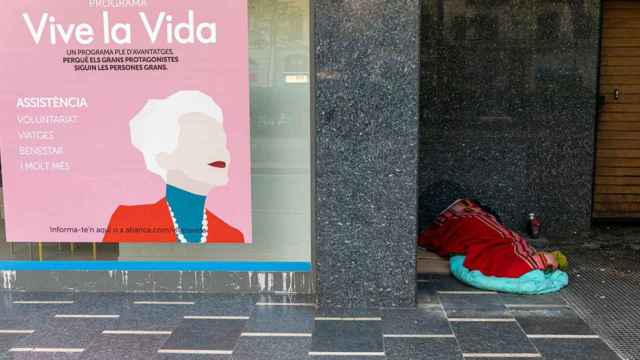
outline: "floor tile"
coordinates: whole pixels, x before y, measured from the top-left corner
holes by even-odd
[[[123,293],[77,293],[74,298],[74,304],[71,309],[77,314],[112,314],[121,315],[128,304],[129,296]]]
[[[169,335],[100,335],[85,351],[80,359],[85,360],[105,360],[109,359],[128,360],[134,360],[151,359],[156,355],[158,350],[167,339]]]
[[[422,299],[422,307],[410,309],[317,309],[313,306],[286,306],[273,304],[313,304],[314,296],[298,295],[223,295],[158,293],[154,294],[66,293],[4,293],[0,298],[0,329],[37,330],[34,334],[0,335],[0,360],[96,359],[193,360],[199,359],[222,360],[298,359],[305,360],[385,360],[460,359],[461,351],[456,348],[457,340],[465,353],[535,353],[539,350],[547,360],[619,359],[600,339],[527,339],[522,329],[531,334],[571,335],[594,334],[587,325],[567,306],[560,294],[537,296],[524,296],[505,294],[438,294],[436,288],[445,291],[474,291],[449,276],[429,275],[426,282],[419,282],[417,299]],[[39,353],[7,353],[8,349],[15,346],[60,347],[86,348],[82,354]],[[181,354],[160,354],[157,350],[170,348],[216,350],[213,346],[233,349],[235,355]],[[241,324],[228,330],[228,320],[185,320],[184,315],[201,316],[250,316],[250,320],[237,320]],[[448,322],[442,307],[447,309],[449,317],[508,318],[515,316],[518,322]],[[164,335],[103,335],[100,330],[162,330],[173,333]],[[308,356],[311,349],[324,352],[386,352],[386,356]],[[272,333],[314,333],[314,337],[240,337],[241,332]],[[55,319],[54,314],[99,315],[120,315],[120,319]],[[397,335],[450,335],[452,326],[458,338],[432,338],[383,337],[382,334]],[[188,301],[193,305],[135,305],[133,301]],[[70,304],[13,304],[17,301],[61,300],[74,302]],[[358,318],[379,318],[383,320],[356,321],[314,320],[319,317]],[[256,307],[256,302],[270,304]],[[473,358],[480,360],[494,358]]]
[[[452,333],[444,312],[441,308],[436,308],[400,309],[387,309],[383,310],[383,317],[382,330],[384,335],[391,334],[450,334]]]
[[[309,356],[308,360],[386,360],[389,359],[385,356],[355,356],[335,355],[324,355],[320,356]]]
[[[446,312],[449,318],[511,318],[512,316],[501,300],[499,296],[495,294],[444,294],[440,293],[439,297]]]
[[[452,322],[451,325],[458,340],[463,353],[538,353],[524,333],[516,322]]]
[[[71,312],[73,308],[73,304],[16,304],[12,303],[0,313],[0,321],[13,320],[19,320],[23,325],[33,329],[42,327],[53,315],[58,314]]]
[[[151,360],[235,360],[232,355],[225,355],[203,354],[158,354]]]
[[[0,334],[0,353],[4,353],[6,352],[22,339],[29,336],[30,335],[20,334]],[[2,358],[0,354],[0,359]]]
[[[499,295],[501,299],[504,304],[515,305],[566,305],[566,301],[564,299],[560,294],[556,293],[552,294],[536,295],[528,295],[512,294],[500,293]]]
[[[439,304],[439,300],[436,289],[434,284],[429,282],[418,282],[416,288],[416,302],[419,306],[422,304]]]
[[[315,313],[315,308],[302,306],[258,306],[247,323],[245,332],[266,332],[289,333],[312,333],[313,329]]]
[[[21,320],[17,319],[13,319],[9,320],[3,319],[4,320],[0,320],[0,329],[3,330],[36,330],[43,327],[46,323],[46,321],[36,328],[30,327]]]
[[[188,312],[187,307],[192,305],[161,305],[131,304],[126,307],[121,315],[118,325],[120,328],[144,330],[162,328],[172,328],[178,326]]]
[[[535,334],[556,335],[583,335],[594,334],[590,327],[570,308],[520,308],[511,310],[520,325],[524,329],[525,333],[531,335]]]
[[[41,329],[37,330],[31,335],[20,340],[13,346],[20,347],[55,348],[86,348],[100,335],[102,331],[113,326],[116,320],[94,319],[59,319],[53,318]]]
[[[392,360],[462,360],[462,354],[455,338],[428,338],[424,339],[414,338],[385,338],[384,341],[386,351],[387,359]]]
[[[74,297],[72,293],[26,292],[9,292],[4,296],[0,306],[0,320],[17,319],[34,326],[44,323],[46,318],[53,314],[74,307]],[[38,303],[36,302],[66,302],[64,303]],[[30,303],[20,303],[22,302],[32,302]]]
[[[233,350],[238,340],[247,320],[184,320],[173,332],[161,349],[182,350],[204,350],[229,351]]]
[[[469,358],[467,359],[474,360],[523,360],[523,359],[523,357],[519,356],[510,357],[504,354],[500,354],[500,357],[491,356],[485,357],[477,357]],[[546,360],[540,355],[535,356],[537,357],[533,357],[529,358],[530,357],[524,358],[524,359],[539,360]]]
[[[169,311],[175,313],[178,319],[185,315],[218,316],[249,316],[255,307],[257,296],[253,295],[199,294],[158,293],[154,294],[131,294],[127,300],[127,310],[132,311],[143,311],[155,317],[156,311]],[[170,304],[175,302],[185,304]],[[147,304],[140,304],[140,302],[147,302]],[[148,304],[148,302],[153,302],[156,304]]]
[[[82,353],[46,353],[24,352],[17,353],[11,353],[7,359],[16,360],[76,360],[80,359],[83,355]],[[0,355],[0,359],[3,359]]]
[[[316,311],[316,317],[363,317],[368,318],[372,317],[381,318],[382,316],[382,310],[378,308],[337,308],[319,307]]]
[[[154,360],[235,360],[232,355],[225,355],[203,354],[155,354],[157,355],[151,359]]]
[[[382,331],[382,326],[381,321],[316,321],[312,341],[311,351],[316,352],[372,352],[376,353],[383,352]]]
[[[138,329],[149,329],[170,328],[178,326],[186,315],[210,316],[215,315],[242,315],[249,316],[253,303],[253,297],[246,296],[218,295],[207,294],[152,293],[148,294],[129,294],[124,304],[121,319],[122,325],[134,326]],[[234,303],[235,298],[238,302]]]
[[[234,352],[233,357],[234,360],[304,360],[309,359],[308,354],[311,344],[311,338],[291,337],[293,338],[281,337],[242,337],[239,342]]]
[[[602,340],[596,339],[531,339],[546,360],[621,360]]]
[[[484,291],[479,289],[466,285],[450,275],[438,274],[433,274],[430,280],[434,287],[438,291]]]
[[[257,295],[234,295],[212,294],[194,294],[193,298],[195,305],[186,308],[187,312],[186,315],[202,315],[225,316],[250,316],[256,306],[257,299]]]
[[[130,330],[153,331],[172,331],[179,325],[183,318],[177,318],[172,316],[172,321],[163,321],[163,319],[155,319],[150,317],[142,318],[122,318],[113,323],[113,327],[104,330]]]

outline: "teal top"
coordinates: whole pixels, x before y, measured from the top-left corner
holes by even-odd
[[[202,236],[203,216],[205,209],[206,196],[195,194],[167,184],[166,191],[166,199],[174,214],[177,224],[185,238],[190,243],[199,243]]]

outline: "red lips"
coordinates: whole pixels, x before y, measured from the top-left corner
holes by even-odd
[[[226,168],[226,162],[222,161],[216,161],[209,164],[209,165],[213,167],[220,168]]]

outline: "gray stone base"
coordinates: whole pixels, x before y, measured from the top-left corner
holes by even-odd
[[[232,293],[287,293],[310,294],[315,293],[315,273],[296,273],[292,272],[282,273],[250,272],[205,272],[201,271],[183,272],[174,271],[168,272],[128,271],[62,271],[58,272],[46,271],[1,271],[3,280],[1,289],[21,291],[50,291],[54,292],[63,291],[73,292],[84,291],[109,292],[177,292]]]

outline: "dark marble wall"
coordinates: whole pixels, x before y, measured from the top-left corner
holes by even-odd
[[[474,197],[500,213],[507,224],[523,230],[528,212],[540,214],[547,235],[559,237],[587,230],[590,223],[598,53],[599,45],[600,0],[422,0],[421,56],[421,110],[419,188],[419,225],[423,230],[437,213],[458,197]]]
[[[313,0],[312,4],[315,15],[315,43],[316,93],[315,97],[316,129],[316,259],[320,304],[346,307],[393,306],[412,306],[415,296],[415,245],[417,222],[417,159],[419,62],[418,53],[419,0]]]

